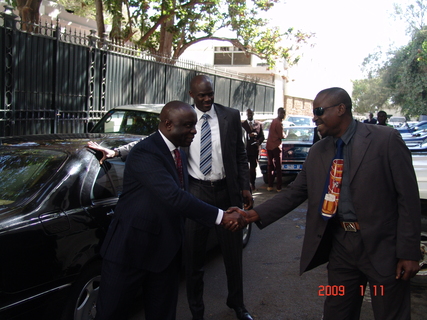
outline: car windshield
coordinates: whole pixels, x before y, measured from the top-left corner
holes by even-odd
[[[286,120],[291,122],[295,124],[297,126],[312,126],[313,124],[312,119],[311,117],[293,116],[289,116]]]
[[[24,149],[14,150],[6,149],[0,151],[0,207],[2,207],[19,202],[24,201],[42,187],[68,156],[64,152],[57,151],[34,149]]]
[[[285,136],[284,142],[285,141],[311,141],[312,143],[314,136],[314,128],[291,127],[289,128],[284,128]]]
[[[113,110],[108,111],[106,118],[105,116],[99,123],[98,122],[91,132],[98,133],[121,133],[141,135],[148,135],[156,131],[159,123],[159,115],[155,113],[141,111],[119,110]]]

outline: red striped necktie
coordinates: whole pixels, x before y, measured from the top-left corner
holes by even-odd
[[[334,216],[337,210],[338,204],[341,188],[342,182],[343,166],[344,162],[343,157],[343,152],[344,142],[339,138],[336,143],[337,148],[336,153],[333,159],[331,164],[330,171],[325,182],[325,186],[323,196],[321,201],[322,205],[321,210],[321,214],[324,220],[328,220]]]
[[[178,173],[178,174],[180,181],[181,188],[185,187],[184,186],[183,179],[183,171],[181,155],[179,150],[178,149],[174,149],[174,153],[175,157],[176,166]]]

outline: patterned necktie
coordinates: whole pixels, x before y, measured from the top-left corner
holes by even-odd
[[[211,172],[212,166],[212,151],[211,130],[208,121],[209,114],[203,114],[202,118],[205,120],[202,124],[201,131],[200,154],[200,170],[205,176]]]
[[[181,155],[179,150],[178,149],[174,149],[174,153],[175,157],[176,166],[178,173],[178,174],[180,181],[181,188],[185,187],[184,186],[183,181],[183,171]]]
[[[321,214],[324,220],[328,220],[334,216],[337,210],[339,198],[342,182],[343,166],[344,162],[343,157],[343,152],[344,142],[339,138],[336,143],[337,148],[336,153],[332,161],[330,171],[326,179],[325,184],[324,192],[321,201]]]

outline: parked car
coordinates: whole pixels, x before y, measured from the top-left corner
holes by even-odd
[[[427,129],[427,121],[423,121],[419,122],[406,122],[396,129],[402,134],[403,133],[413,133],[413,132],[425,129]]]
[[[290,127],[284,127],[285,139],[282,140],[282,174],[286,175],[295,174],[301,171],[304,162],[313,143],[315,131],[315,127],[307,126],[292,126]],[[260,150],[259,163],[260,169],[263,175],[263,179],[265,183],[268,183],[267,165],[268,162],[267,157],[266,143],[263,143]]]
[[[35,319],[66,319],[92,319],[100,278],[101,261],[99,251],[119,196],[122,191],[122,184],[124,164],[120,159],[111,159],[100,166],[99,161],[100,155],[85,147],[90,139],[110,149],[130,142],[141,137],[129,135],[87,134],[55,134],[0,138],[0,252],[2,259],[0,266],[0,319]]]
[[[418,185],[422,209],[421,214],[421,241],[420,248],[422,256],[420,263],[421,270],[417,274],[414,278],[411,279],[411,282],[416,285],[427,286],[427,154],[413,154],[412,156],[414,169],[416,174]]]
[[[295,126],[309,126],[314,127],[315,125],[316,124],[312,121],[313,117],[312,116],[294,115],[289,115],[284,119],[287,121],[294,123]]]
[[[96,123],[90,131],[93,133],[113,133],[145,135],[148,135],[156,131],[159,123],[159,114],[164,105],[162,104],[136,104],[134,105],[127,105],[116,107],[110,110]]]
[[[262,122],[264,135],[266,141],[268,137],[270,127],[273,119],[269,119]],[[295,126],[295,124],[291,122],[284,120],[283,119],[282,123],[284,127],[286,127]]]
[[[396,129],[400,127],[406,122],[406,118],[405,117],[393,116],[389,118],[388,123],[389,124],[393,126]]]
[[[411,133],[401,133],[402,138],[407,146],[411,152],[426,152],[427,150],[427,129],[423,129],[421,130],[415,131]]]

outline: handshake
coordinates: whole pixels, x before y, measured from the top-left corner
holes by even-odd
[[[224,213],[222,220],[221,225],[228,230],[232,231],[236,231],[245,227],[250,223],[257,220],[257,216],[256,212],[252,210],[248,211],[245,211],[237,207],[230,207]]]

